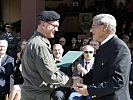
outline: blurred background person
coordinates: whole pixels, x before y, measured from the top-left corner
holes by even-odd
[[[17,54],[17,58],[15,67],[14,78],[14,84],[22,84],[24,80],[23,79],[21,71],[22,71],[22,56],[27,43],[27,40],[23,39],[20,44],[20,50]]]
[[[90,39],[89,45],[90,45],[94,48],[95,54],[97,49],[98,50],[99,49],[99,45],[100,45],[98,41],[92,39],[91,41]]]
[[[5,100],[7,98],[5,98],[7,94],[9,94],[11,86],[10,83],[11,85],[10,76],[13,74],[14,70],[14,58],[13,58],[10,56],[6,54],[6,53],[8,46],[8,42],[5,40],[0,40],[0,98],[1,100]]]
[[[0,39],[4,39],[8,41],[8,43],[7,54],[14,58],[16,61],[17,57],[17,52],[18,40],[17,40],[14,32],[13,31],[13,25],[11,24],[6,24],[5,27],[5,31],[0,35]]]
[[[59,44],[61,44],[64,50],[63,55],[67,53],[69,51],[69,47],[66,42],[67,42],[65,38],[66,37],[60,37],[59,42]]]
[[[70,93],[70,88],[68,87],[59,87],[55,89],[51,95],[53,99],[54,100],[67,100],[68,97]],[[61,60],[63,54],[63,50],[64,52],[62,45],[58,44],[54,44],[53,46],[53,50],[52,50],[55,61],[56,62],[62,61]],[[61,67],[59,67],[60,71],[64,72],[66,75],[67,73],[67,75],[72,77],[72,72],[71,67],[67,68]]]
[[[89,42],[89,39],[88,38],[84,38],[81,46],[80,47],[81,52],[83,48],[86,44],[87,46]]]
[[[55,62],[61,61],[61,59],[63,55],[64,50],[62,46],[63,45],[57,44],[55,44],[54,43],[52,52],[54,57]]]
[[[22,76],[22,72],[21,74],[22,69],[22,65],[21,62],[22,64],[22,59],[23,53],[27,43],[27,40],[25,39],[23,39],[20,44],[20,52],[17,53],[17,57],[15,69],[14,74],[14,84],[15,84],[11,90],[9,97],[9,100],[20,100],[21,98],[21,85],[23,84],[24,80]]]
[[[79,50],[76,37],[72,37],[71,40],[71,42],[69,46],[69,50],[76,51],[78,51]]]

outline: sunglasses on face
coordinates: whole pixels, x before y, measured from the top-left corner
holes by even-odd
[[[92,51],[84,51],[85,54],[92,53],[94,52]]]
[[[66,42],[64,41],[58,41],[61,42]]]

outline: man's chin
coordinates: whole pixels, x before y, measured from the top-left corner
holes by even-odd
[[[54,36],[50,36],[52,37],[49,37],[49,39],[52,38],[54,38]]]

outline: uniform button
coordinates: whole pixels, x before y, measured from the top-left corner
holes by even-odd
[[[93,95],[92,98],[96,98],[96,95]]]

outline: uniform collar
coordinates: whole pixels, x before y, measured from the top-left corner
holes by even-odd
[[[49,40],[41,33],[36,31],[34,31],[34,35],[36,35],[37,37],[37,35],[42,37],[45,41],[44,41],[48,46],[50,49],[51,47]]]

